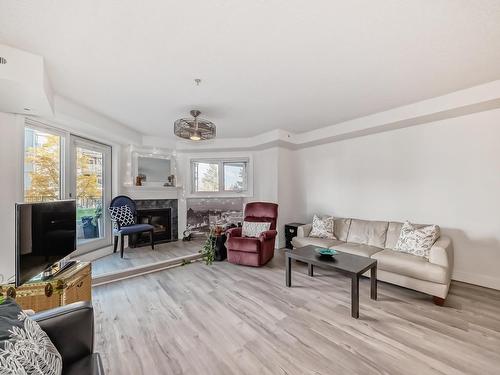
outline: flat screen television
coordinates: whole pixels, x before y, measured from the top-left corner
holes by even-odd
[[[76,205],[75,200],[63,200],[59,201],[36,203],[16,203],[16,265],[15,284],[19,286],[52,267],[76,249]]]

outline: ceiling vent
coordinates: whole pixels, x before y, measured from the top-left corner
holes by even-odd
[[[8,64],[7,63],[7,59],[4,59],[6,58],[0,56],[0,65]]]

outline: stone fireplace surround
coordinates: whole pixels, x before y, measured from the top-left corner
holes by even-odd
[[[170,217],[171,221],[170,225],[171,231],[170,240],[174,241],[178,239],[178,199],[135,199],[136,206],[137,210],[143,210],[166,209],[170,209]]]

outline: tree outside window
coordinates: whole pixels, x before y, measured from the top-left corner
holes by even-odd
[[[213,160],[208,161],[198,160],[191,161],[192,171],[193,193],[207,193],[230,192],[240,192],[247,191],[247,170],[248,160]]]
[[[61,150],[61,140],[59,136],[27,128],[25,134],[25,169],[24,173],[25,185],[25,200],[28,202],[53,201],[61,198],[61,162],[60,158]]]

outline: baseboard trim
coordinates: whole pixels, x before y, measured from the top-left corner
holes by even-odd
[[[93,261],[111,254],[113,254],[113,247],[114,246],[111,245],[98,249],[79,255],[78,255],[73,259],[87,262],[91,262]]]
[[[454,271],[452,276],[452,280],[454,280],[467,283],[485,287],[493,289],[500,290],[500,278],[491,277],[491,276],[480,275],[462,271]]]
[[[187,255],[153,263],[141,266],[132,267],[125,270],[116,271],[107,273],[92,278],[92,286],[94,287],[131,278],[148,274],[164,270],[186,264],[203,258],[201,254],[196,253],[196,254]]]

